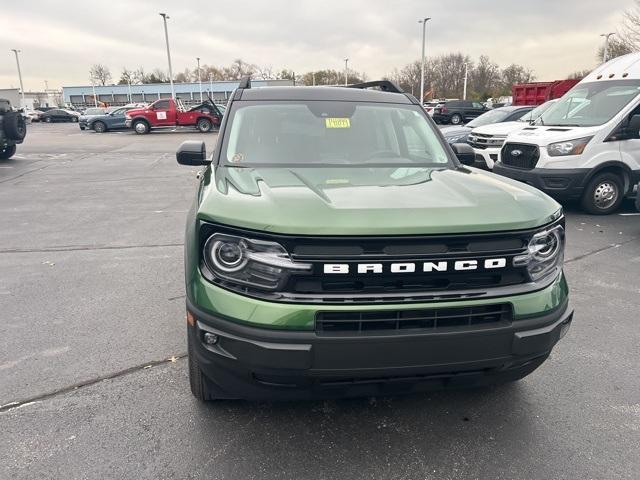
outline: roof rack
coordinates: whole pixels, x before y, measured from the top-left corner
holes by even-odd
[[[251,77],[249,76],[242,76],[240,80],[239,84],[237,88],[240,89],[251,89]]]
[[[396,84],[392,81],[388,80],[376,80],[378,81],[373,81],[348,85],[347,88],[355,88],[364,89],[374,87],[379,87],[381,91],[396,93],[404,93],[404,91]]]

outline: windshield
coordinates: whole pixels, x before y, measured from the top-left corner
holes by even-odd
[[[474,128],[482,126],[501,122],[511,114],[513,110],[490,110],[470,122],[466,125],[467,127]]]
[[[236,102],[230,113],[228,132],[222,146],[221,163],[234,166],[316,166],[320,165],[343,166],[418,166],[444,167],[449,165],[449,158],[436,133],[427,121],[421,108],[414,105],[320,101],[263,102]]]
[[[545,112],[554,104],[558,101],[556,100],[550,100],[540,105],[529,112],[516,121],[526,122],[530,123],[538,118]]]
[[[571,126],[584,127],[601,125],[609,121],[625,106],[640,93],[640,82],[636,80],[616,80],[579,84],[571,90],[538,119],[536,123],[551,126]]]

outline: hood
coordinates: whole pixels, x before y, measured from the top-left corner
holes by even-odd
[[[471,128],[464,126],[446,126],[439,129],[445,138],[458,136],[462,135],[467,134],[471,131]]]
[[[134,116],[143,114],[149,110],[148,108],[144,107],[140,108],[137,108],[128,110],[126,113],[127,116],[134,117]]]
[[[523,143],[532,144],[540,146],[546,146],[551,143],[571,140],[584,137],[595,135],[603,130],[602,126],[588,127],[554,126],[528,126],[510,135],[508,139],[509,143]]]
[[[286,168],[244,168],[219,166],[205,171],[199,201],[198,218],[212,222],[258,230],[292,234],[385,235],[488,232],[532,228],[549,222],[561,207],[554,200],[528,185],[476,169],[450,169],[362,167]]]
[[[527,127],[530,125],[526,122],[512,121],[514,122],[506,122],[491,124],[483,126],[478,127],[473,129],[472,133],[476,134],[493,135],[507,135],[511,133]]]

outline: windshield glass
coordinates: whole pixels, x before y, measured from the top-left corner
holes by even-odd
[[[616,80],[579,84],[567,93],[538,119],[537,124],[561,126],[596,126],[604,124],[612,118],[625,106],[640,93],[640,82],[636,80]]]
[[[541,116],[545,112],[554,104],[558,101],[556,100],[550,100],[540,105],[529,112],[516,121],[518,121],[531,123],[531,121],[535,120]]]
[[[508,116],[513,112],[509,110],[490,110],[470,122],[466,126],[474,128],[495,123],[501,122]]]
[[[221,164],[237,166],[316,166],[320,165],[347,166],[375,165],[384,166],[425,166],[444,167],[449,165],[449,158],[436,133],[426,120],[423,110],[414,105],[320,101],[263,102],[236,102],[230,113],[228,132],[222,145]]]

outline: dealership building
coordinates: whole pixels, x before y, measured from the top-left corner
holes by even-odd
[[[63,99],[65,104],[70,104],[76,107],[82,107],[93,106],[96,101],[115,106],[136,102],[150,103],[162,98],[171,98],[171,85],[167,83],[157,83],[155,84],[90,86],[77,86],[63,87]],[[209,93],[216,103],[225,103],[228,98],[239,83],[238,81],[219,81],[215,82],[174,83],[176,97],[181,99],[185,105],[199,104],[202,90],[202,98],[206,100]],[[267,86],[290,86],[294,84],[291,80],[252,80],[252,86],[258,87]]]

